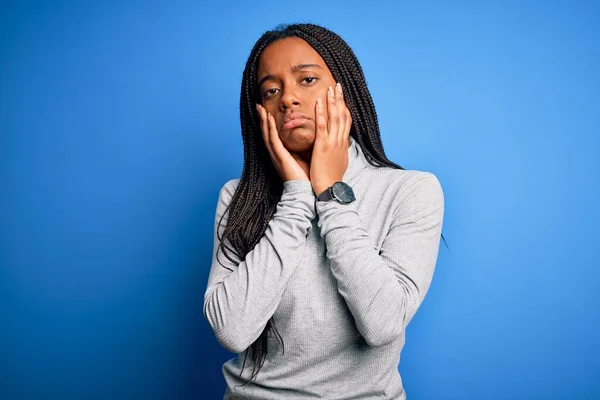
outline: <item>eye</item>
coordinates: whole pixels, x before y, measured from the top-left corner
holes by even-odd
[[[309,76],[302,79],[302,82],[305,82],[306,80],[306,83],[311,84],[318,80],[318,78],[313,76]]]
[[[279,89],[275,88],[273,88],[266,90],[263,94],[264,98],[269,98],[273,96],[276,92]]]

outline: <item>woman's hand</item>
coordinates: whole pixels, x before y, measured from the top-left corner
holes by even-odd
[[[261,128],[264,141],[271,158],[272,162],[283,181],[298,180],[309,180],[310,166],[295,153],[290,153],[283,145],[279,136],[274,117],[264,109],[265,108],[258,104],[256,106],[261,122]]]
[[[319,98],[316,106],[316,137],[313,149],[309,175],[314,192],[318,196],[335,182],[342,180],[348,165],[348,158],[349,136],[352,120],[350,112],[346,105],[342,91],[341,84],[337,83],[336,90],[329,86],[327,97],[327,119],[324,109],[323,101]]]

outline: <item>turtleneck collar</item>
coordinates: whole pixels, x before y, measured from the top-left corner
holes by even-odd
[[[347,183],[360,173],[360,171],[367,167],[368,162],[365,157],[361,147],[350,135],[349,137],[350,146],[348,148],[348,156],[349,161],[348,166],[343,176],[343,181]]]

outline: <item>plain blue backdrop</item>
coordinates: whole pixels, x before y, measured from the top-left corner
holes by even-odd
[[[443,232],[451,250],[441,245],[436,272],[428,295],[409,327],[400,367],[409,399],[600,399],[600,319],[598,227],[600,104],[600,6],[586,1],[358,2],[125,2],[2,2],[0,13],[0,399],[220,399],[225,389],[220,365],[232,355],[219,346],[201,311],[211,258],[214,211],[220,186],[241,174],[243,158],[238,112],[241,74],[251,48],[262,32],[284,22],[321,23],[346,39],[361,61],[379,116],[383,141],[388,157],[406,168],[432,171],[441,181],[447,203]]]

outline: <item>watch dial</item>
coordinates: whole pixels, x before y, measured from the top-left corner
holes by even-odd
[[[351,202],[355,200],[354,194],[352,188],[348,185],[342,182],[336,182],[332,187],[333,195],[342,202],[347,203]]]

